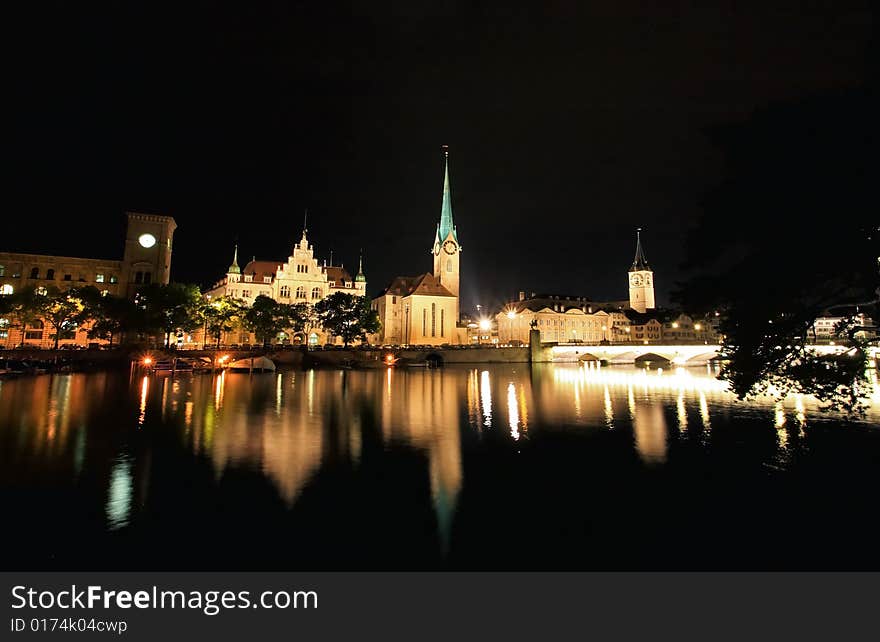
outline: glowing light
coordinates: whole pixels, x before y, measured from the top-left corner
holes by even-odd
[[[489,330],[491,327],[491,323],[492,322],[487,319],[483,319],[479,321],[479,326],[481,330]]]
[[[507,318],[510,319],[514,319],[516,316],[516,312],[512,310],[507,312]]]
[[[604,406],[605,418],[606,424],[608,428],[613,428],[613,407],[609,389],[607,385],[604,388]]]
[[[392,354],[388,354],[386,357],[386,363],[390,364],[389,365],[393,363],[394,359],[393,355]]]
[[[140,402],[140,410],[138,420],[138,426],[142,426],[145,420],[146,409],[149,386],[149,376],[144,376],[142,380]]]
[[[702,325],[698,323],[694,325],[694,329],[698,331],[700,331],[702,326],[700,326]]]
[[[139,244],[144,248],[149,248],[153,247],[156,243],[156,238],[154,235],[147,233],[139,235],[138,240]]]
[[[517,441],[520,437],[519,428],[519,415],[517,403],[516,390],[514,384],[511,382],[508,387],[508,404],[509,424],[512,438]]]
[[[700,392],[700,411],[701,417],[705,430],[709,430],[711,426],[710,418],[707,400],[705,394],[702,389]]]
[[[676,322],[673,322],[672,325],[673,328],[678,328],[679,326],[680,325]]]
[[[219,358],[219,361],[221,364],[225,362],[230,358],[229,355],[224,355]]]
[[[490,381],[489,371],[484,371],[481,373],[480,384],[480,394],[482,409],[484,420],[483,422],[486,427],[491,427],[492,423],[492,405]]]
[[[131,460],[127,457],[121,454],[116,460],[112,469],[107,502],[105,508],[109,529],[114,530],[126,526],[129,522],[131,508],[132,488]]]
[[[687,417],[686,408],[684,400],[684,394],[682,390],[677,397],[677,415],[680,432],[685,432],[687,429]]]
[[[146,357],[143,359],[143,363],[145,366],[149,366],[152,365],[153,361],[154,360],[150,357]]]
[[[225,380],[226,372],[225,370],[216,378],[215,389],[215,409],[219,409],[222,405],[225,387]]]
[[[795,409],[796,413],[795,416],[801,429],[806,425],[806,412],[802,394],[801,396],[799,393],[795,398]]]

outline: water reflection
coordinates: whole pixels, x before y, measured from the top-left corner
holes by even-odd
[[[294,507],[322,471],[355,473],[371,453],[416,453],[423,464],[422,471],[443,550],[448,548],[458,505],[465,486],[464,460],[469,448],[509,448],[516,454],[537,437],[565,433],[586,438],[602,432],[614,441],[596,443],[596,448],[626,449],[629,457],[652,467],[674,465],[676,448],[689,441],[700,448],[737,427],[733,419],[758,417],[772,445],[761,457],[777,466],[810,441],[810,427],[827,419],[812,399],[800,396],[780,402],[769,398],[739,405],[711,370],[680,368],[666,372],[622,367],[601,368],[596,365],[526,365],[429,370],[321,371],[204,375],[122,377],[116,373],[41,376],[0,382],[0,474],[4,481],[72,484],[78,479],[100,480],[101,492],[95,495],[95,514],[103,513],[108,531],[135,525],[153,479],[163,476],[162,467],[149,465],[155,443],[165,450],[176,446],[192,463],[207,462],[219,491],[227,473],[245,471],[267,479],[285,507]],[[876,423],[880,418],[875,404],[865,423]]]

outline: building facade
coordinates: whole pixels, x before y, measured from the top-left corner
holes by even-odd
[[[103,293],[111,295],[133,297],[139,287],[153,283],[166,284],[170,281],[173,236],[177,226],[172,217],[127,211],[126,232],[121,259],[88,258],[5,252],[0,252],[0,294],[11,294],[33,286],[39,294],[53,287],[65,290],[76,287],[93,286]],[[7,319],[0,319],[0,344],[8,347],[23,344],[38,347],[50,347],[54,342],[51,332],[43,322],[37,321],[25,328],[14,327]],[[89,341],[86,335],[87,327],[80,327],[69,338],[62,339],[61,344],[86,345]]]
[[[583,297],[546,294],[526,298],[522,292],[520,300],[508,304],[502,311],[495,315],[495,324],[498,330],[498,340],[501,345],[523,345],[529,343],[529,332],[533,327],[539,330],[542,342],[569,343],[597,343],[611,340],[613,336],[613,314],[602,310],[594,309],[592,302]]]
[[[404,345],[428,345],[461,344],[467,342],[467,328],[459,327],[460,261],[461,250],[453,217],[448,161],[448,153],[444,151],[444,182],[441,203],[441,217],[437,227],[431,252],[433,256],[433,272],[412,276],[397,276],[380,295],[373,299],[372,306],[379,316],[381,328],[376,340],[381,344]]]
[[[361,259],[357,275],[353,278],[343,265],[336,266],[321,264],[315,255],[314,246],[309,242],[307,229],[303,229],[301,238],[285,261],[250,260],[243,269],[238,266],[238,247],[234,251],[233,261],[224,277],[205,292],[206,298],[213,299],[225,296],[237,299],[250,306],[258,296],[262,295],[284,304],[305,303],[312,305],[339,291],[359,296],[366,296],[366,280]],[[325,342],[330,338],[319,325],[306,328],[301,334],[280,337],[282,342],[305,342],[313,346]],[[253,335],[245,330],[238,330],[229,333],[222,339],[222,343],[245,344],[255,342]],[[197,334],[192,337],[193,343],[198,343],[203,339]]]

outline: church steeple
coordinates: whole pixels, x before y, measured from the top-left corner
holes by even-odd
[[[234,255],[232,263],[228,269],[228,273],[233,274],[240,274],[241,272],[240,268],[237,262],[238,251],[238,247],[236,243],[234,251]]]
[[[637,228],[636,252],[632,265],[628,272],[630,308],[638,312],[642,313],[655,308],[653,273],[646,259],[640,237],[641,228]]]
[[[651,269],[648,264],[641,243],[640,236],[641,228],[637,228],[637,243],[635,255],[633,263],[630,269],[630,272],[636,271],[649,270]]]
[[[448,147],[444,145],[444,182],[441,209],[441,216],[437,234],[439,242],[443,242],[451,232],[453,240],[458,242],[453,217],[451,201],[451,193],[448,163]]]

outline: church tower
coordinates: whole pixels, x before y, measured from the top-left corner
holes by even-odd
[[[443,188],[440,221],[438,225],[432,250],[434,257],[434,266],[433,275],[440,283],[456,297],[455,312],[455,322],[459,320],[459,305],[460,259],[461,247],[458,242],[456,229],[453,220],[448,162],[448,149],[444,144],[444,184]]]
[[[637,246],[634,260],[629,272],[629,293],[630,307],[635,311],[642,313],[655,308],[653,273],[647,262],[641,245],[640,236],[641,228],[637,229]]]

